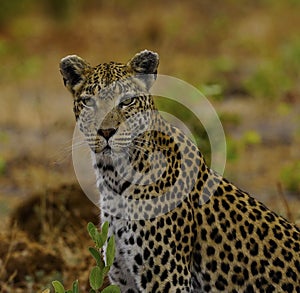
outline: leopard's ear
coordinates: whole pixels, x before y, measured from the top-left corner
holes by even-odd
[[[148,74],[156,74],[159,62],[159,58],[158,54],[151,51],[145,50],[138,53],[130,60],[128,65],[130,66],[133,71],[137,73]]]
[[[80,88],[86,80],[87,75],[91,68],[91,67],[86,61],[79,57],[75,55],[71,55],[64,57],[60,62],[60,71],[63,77],[63,80],[65,85],[69,90],[72,94],[73,94],[80,89]]]
[[[149,89],[153,83],[156,78],[158,65],[159,65],[159,55],[156,53],[151,51],[145,50],[138,53],[129,61],[127,65],[129,68],[131,70],[142,79],[145,83],[147,88]]]

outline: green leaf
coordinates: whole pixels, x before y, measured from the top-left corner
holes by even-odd
[[[96,247],[99,249],[101,249],[106,241],[106,238],[102,235],[104,234],[97,234],[96,237]]]
[[[102,290],[101,293],[119,293],[121,292],[119,287],[115,285],[109,285],[109,286]]]
[[[95,237],[97,232],[97,228],[95,226],[92,222],[89,222],[87,226],[87,229],[90,236],[95,243],[96,241]]]
[[[101,232],[107,235],[109,226],[109,224],[107,220],[102,226],[101,228]]]
[[[106,254],[106,264],[107,266],[111,266],[113,264],[115,253],[115,240],[113,235],[112,235],[109,240],[107,245]]]
[[[78,280],[77,280],[73,282],[72,287],[72,293],[79,293],[79,289]]]
[[[104,276],[107,275],[107,274],[110,270],[110,266],[106,266],[103,268],[103,272]]]
[[[107,222],[105,222],[102,226],[101,231],[99,234],[97,231],[96,238],[96,247],[100,249],[101,248],[102,248],[107,239],[108,231],[109,227],[109,223]]]
[[[58,281],[52,281],[52,284],[54,288],[55,292],[56,293],[65,293],[65,290],[63,285]]]
[[[91,289],[97,290],[102,286],[104,278],[104,274],[103,273],[98,266],[94,267],[93,267],[90,273],[89,279],[90,285],[93,288]]]
[[[96,261],[98,267],[99,265],[100,269],[103,269],[104,265],[104,263],[101,257],[100,253],[97,249],[93,247],[89,247],[89,250],[91,254],[94,258]]]

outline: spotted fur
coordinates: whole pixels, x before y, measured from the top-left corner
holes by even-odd
[[[114,234],[116,238],[116,258],[110,273],[110,280],[121,287],[121,292],[288,292],[300,292],[300,233],[297,227],[271,211],[261,203],[208,168],[199,150],[183,133],[165,121],[157,111],[149,90],[155,80],[158,63],[158,54],[146,50],[137,54],[126,64],[111,62],[92,67],[78,56],[67,56],[60,62],[60,68],[65,84],[74,97],[74,111],[76,119],[90,146],[100,195],[101,219],[110,222],[110,235]]]

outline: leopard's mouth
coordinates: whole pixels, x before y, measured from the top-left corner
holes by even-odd
[[[112,149],[108,144],[102,149],[101,153],[106,154],[111,154],[112,150]]]
[[[106,154],[111,154],[112,150],[112,149],[108,144],[103,148],[98,147],[100,146],[95,145],[91,145],[90,147],[92,151],[93,152],[97,154],[103,154],[108,155]]]

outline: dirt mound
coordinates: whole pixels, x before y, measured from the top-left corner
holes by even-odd
[[[0,292],[28,292],[33,289],[38,290],[48,287],[53,279],[62,280],[67,288],[75,279],[79,279],[81,286],[81,290],[86,290],[88,283],[88,275],[89,269],[93,264],[93,260],[88,251],[88,246],[94,246],[88,235],[86,228],[88,221],[99,225],[99,210],[85,195],[77,184],[70,184],[47,190],[42,193],[34,194],[23,202],[12,212],[10,222],[11,231],[0,234]]]
[[[63,185],[57,188],[47,190],[41,194],[35,194],[26,200],[14,210],[11,216],[11,223],[16,224],[19,229],[27,233],[29,238],[36,241],[44,241],[57,235],[64,236],[67,241],[72,241],[68,237],[69,232],[76,233],[77,237],[81,234],[82,230],[86,235],[86,226],[89,221],[99,225],[99,209],[88,199],[79,186],[75,184],[70,185]]]

